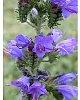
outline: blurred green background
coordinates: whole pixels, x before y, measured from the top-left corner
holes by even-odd
[[[15,38],[18,34],[22,33],[30,37],[34,37],[36,34],[35,30],[33,28],[26,24],[22,24],[18,21],[17,20],[17,15],[15,11],[15,10],[17,7],[17,0],[4,0],[4,47],[7,47],[7,45],[9,41],[10,40]],[[18,70],[16,67],[16,63],[14,59],[12,59],[7,55],[4,54],[4,100],[18,100],[18,94],[17,96],[18,91],[17,88],[13,87],[9,87],[5,85],[8,84],[11,80],[15,80],[16,79],[22,75]],[[39,66],[42,67],[44,69],[48,70],[53,76],[55,73],[68,72],[76,71],[77,73],[77,53],[73,54],[68,56],[62,57],[57,61],[56,62],[51,64],[47,63],[43,63]],[[67,19],[64,21],[60,22],[61,24],[58,28],[62,30],[63,34],[63,38],[61,39],[66,39],[67,37],[72,36],[77,37],[77,15],[73,15],[71,16]],[[47,28],[49,27],[44,27],[46,28],[42,31],[46,34],[51,30]],[[51,96],[46,99],[48,99],[53,100]],[[77,83],[76,81],[75,85]]]

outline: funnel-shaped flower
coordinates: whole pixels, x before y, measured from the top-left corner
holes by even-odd
[[[15,40],[11,40],[8,44],[8,48],[10,49],[14,47],[15,45],[16,47],[16,41]]]
[[[53,49],[53,45],[52,47],[53,40],[51,36],[38,36],[36,37],[35,38],[34,42],[35,44],[33,49],[33,53],[34,51],[40,59],[41,58],[46,54],[44,53],[51,52]]]
[[[17,36],[15,40],[16,42],[16,46],[21,49],[27,49],[30,43],[31,43],[31,39],[21,34]]]
[[[29,45],[30,45],[31,41],[31,39],[21,34],[17,36],[15,40],[11,40],[8,44],[9,52],[12,57],[17,58],[24,58],[24,55],[23,50],[27,50]]]
[[[10,49],[14,46],[18,47],[18,48],[23,50],[27,49],[30,43],[31,43],[31,39],[29,38],[24,35],[21,34],[15,37],[17,38],[15,40],[11,40],[8,44],[8,48]]]
[[[56,45],[56,49],[57,47],[58,49],[61,53],[63,55],[67,54],[71,54],[74,53],[74,49],[77,45],[77,41],[78,42],[76,38],[72,37],[70,38],[68,38],[68,39],[61,42]]]
[[[30,83],[28,82],[30,82],[30,78],[25,76],[26,77],[22,77],[16,80],[11,82],[11,85],[13,85],[19,88],[21,92],[26,93],[27,93]]]
[[[29,88],[28,94],[32,94],[33,98],[33,100],[38,100],[39,96],[43,95],[48,94],[47,90],[45,89],[45,85],[38,82],[34,82]]]
[[[14,58],[24,58],[25,56],[22,51],[22,49],[21,51],[18,47],[14,46],[10,48],[12,49],[9,50],[9,54]]]
[[[62,12],[65,19],[66,18],[70,15],[72,14],[76,14],[78,11],[78,0],[51,0],[52,3],[56,4],[62,8]]]
[[[64,74],[57,78],[55,82],[57,84],[64,84],[62,85],[67,84],[71,84],[73,80],[77,77],[77,74],[73,72],[72,73]]]
[[[71,100],[73,98],[77,98],[78,96],[78,88],[75,86],[62,85],[61,86],[57,86],[56,90],[57,89],[60,93],[61,92],[62,95],[64,96],[65,100]]]
[[[58,51],[62,54],[60,55],[70,54],[74,53],[74,48],[77,46],[78,42],[76,38],[72,37],[71,37],[67,39],[60,42],[61,43],[56,43],[58,44],[54,43],[57,44],[55,46],[56,49],[57,47]],[[54,29],[53,29],[51,33],[51,37],[53,38],[53,41],[56,42],[62,37],[62,32],[60,30]]]

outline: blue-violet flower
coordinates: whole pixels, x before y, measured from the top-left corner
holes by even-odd
[[[12,49],[9,50],[9,54],[14,58],[25,58],[25,56],[22,51],[22,49],[21,51],[18,47],[14,46],[10,48]]]
[[[30,82],[30,78],[25,76],[23,77],[22,77],[14,81],[11,81],[11,85],[13,85],[19,88],[21,92],[22,92],[27,94],[29,88]]]
[[[57,78],[55,82],[57,84],[64,84],[62,85],[67,84],[71,84],[73,80],[77,77],[77,74],[73,72],[72,73],[64,74]]]
[[[78,11],[78,0],[51,0],[51,4],[52,3],[56,4],[62,8],[62,13],[64,17],[65,18],[66,18],[72,14],[76,14]]]
[[[35,45],[34,43],[33,53],[34,51],[40,59],[41,58],[46,54],[44,53],[51,52],[53,49],[53,44],[52,46],[53,40],[51,36],[36,36],[34,41]]]
[[[29,88],[28,94],[32,94],[33,98],[32,100],[38,100],[39,96],[46,94],[48,94],[47,90],[45,89],[45,85],[38,82],[34,82]]]
[[[73,98],[77,98],[78,96],[78,88],[75,86],[62,85],[59,86],[58,85],[56,89],[60,92],[61,92],[65,99],[66,100],[71,100]]]
[[[67,39],[62,41],[61,42],[56,44],[57,43],[53,43],[57,45],[53,46],[57,49],[58,49],[58,50],[61,54],[63,56],[67,54],[71,54],[74,53],[74,49],[77,45],[78,42],[76,38],[72,37],[71,37]],[[54,42],[57,42],[62,36],[62,32],[60,30],[54,29],[53,29],[51,33],[52,33],[51,36],[52,37]]]

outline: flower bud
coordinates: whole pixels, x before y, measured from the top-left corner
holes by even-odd
[[[38,12],[36,8],[32,8],[31,12],[32,16],[36,18],[38,16]]]

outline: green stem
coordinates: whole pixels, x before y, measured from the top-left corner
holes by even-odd
[[[36,26],[33,24],[28,20],[26,22],[31,26],[36,29],[37,36],[40,32],[41,30],[42,25],[41,27],[42,20],[41,22],[41,20],[39,21],[38,22],[37,26]]]
[[[38,22],[36,29],[37,35],[40,34],[40,33],[42,29],[43,16],[43,14],[42,17],[39,17],[38,20],[37,24]]]
[[[34,28],[36,27],[28,20],[26,22],[31,26]]]
[[[41,32],[41,22],[39,22],[36,29],[37,35]]]

